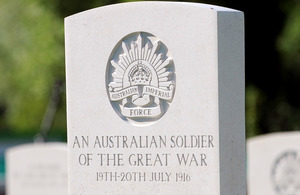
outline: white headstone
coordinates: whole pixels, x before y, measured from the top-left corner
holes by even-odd
[[[280,133],[274,133],[255,137],[247,140],[248,187],[248,194],[251,195],[265,194],[272,195],[296,195],[300,194],[300,132],[284,132]]]
[[[43,143],[37,144],[28,144],[17,146],[10,148],[6,151],[6,194],[9,195],[66,195],[68,191],[67,146],[65,143]]]
[[[221,195],[245,194],[246,183],[245,168],[244,98],[244,38],[243,13],[239,11],[210,5],[190,3],[158,2],[136,2],[100,7],[65,18],[66,65],[67,85],[69,171],[69,194],[190,194]]]

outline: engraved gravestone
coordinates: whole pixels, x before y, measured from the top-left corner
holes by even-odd
[[[135,2],[106,6],[86,11],[66,18],[65,23],[67,98],[69,166],[69,194],[191,194],[218,195],[245,194],[246,183],[245,168],[244,99],[244,34],[243,13],[236,10],[205,4],[165,2]]]
[[[248,171],[248,191],[249,195],[265,194],[272,195],[296,195],[300,194],[300,132],[283,132],[281,133],[274,133],[267,135],[258,136],[247,140]]]
[[[44,143],[40,144],[36,143],[34,144],[28,144],[17,146],[10,148],[6,151],[6,194],[9,195],[65,195],[68,193],[68,188],[67,149],[67,145],[63,143]]]

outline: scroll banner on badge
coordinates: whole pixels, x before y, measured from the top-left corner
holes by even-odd
[[[129,87],[124,89],[117,92],[109,92],[110,96],[110,99],[113,101],[118,101],[131,96],[136,94],[136,95],[140,94],[138,92],[138,86],[131,86],[133,87]]]
[[[121,111],[124,116],[133,118],[136,117],[156,117],[160,115],[161,113],[161,111],[160,106],[152,107],[143,108],[139,107],[128,108],[128,107],[121,106]]]
[[[170,90],[164,90],[156,87],[150,86],[144,86],[143,91],[143,95],[145,94],[149,95],[162,99],[167,100],[171,100],[173,95],[173,88]]]
[[[167,100],[171,100],[173,95],[173,88],[170,90],[166,90],[151,86],[143,86],[143,90],[142,94],[145,95],[149,95],[162,99]],[[117,92],[109,92],[110,96],[110,99],[113,101],[118,101],[131,96],[134,95],[139,95],[139,92],[138,87],[140,86],[133,86],[121,90]]]

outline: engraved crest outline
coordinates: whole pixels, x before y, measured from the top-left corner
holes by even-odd
[[[271,172],[271,179],[273,183],[276,194],[281,195],[289,195],[300,194],[300,157],[299,152],[298,152],[294,150],[287,150],[279,156],[278,156],[274,162]]]
[[[116,112],[123,120],[131,122],[135,125],[148,125],[153,123],[163,116],[168,109],[173,99],[175,91],[175,69],[172,57],[168,49],[160,39],[149,33],[143,32],[135,32],[124,37],[115,47],[112,52],[108,61],[106,75],[106,84],[108,97],[112,106]]]

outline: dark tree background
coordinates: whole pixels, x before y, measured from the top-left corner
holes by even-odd
[[[116,0],[91,0],[87,1],[77,0],[54,0],[50,1],[34,0],[0,0],[0,7],[0,128],[0,135],[11,135],[34,134],[39,131],[54,83],[58,80],[64,82],[64,46],[63,23],[64,17],[83,11],[100,6],[123,2]],[[211,1],[198,1],[202,3],[214,4],[241,10],[245,13],[246,77],[246,125],[248,137],[276,131],[300,130],[300,97],[299,93],[300,83],[300,0],[275,0],[271,2],[262,1],[256,4],[250,1],[230,0],[213,0]],[[50,135],[66,135],[65,94],[63,93]]]

